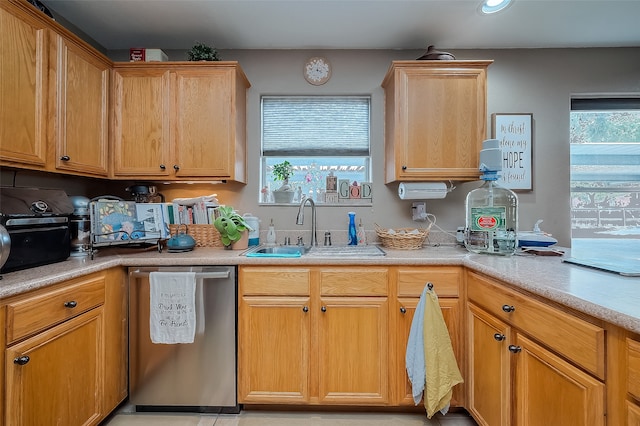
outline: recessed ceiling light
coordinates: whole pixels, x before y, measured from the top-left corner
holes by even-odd
[[[503,10],[507,8],[512,2],[512,0],[483,0],[480,6],[480,11],[484,14],[493,14]]]

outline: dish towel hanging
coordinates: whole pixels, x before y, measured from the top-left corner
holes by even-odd
[[[196,287],[195,272],[150,272],[150,339],[155,344],[168,344],[193,343],[196,327],[196,314],[195,293]]]
[[[429,419],[439,410],[443,415],[448,412],[452,395],[452,390],[455,385],[463,382],[453,351],[449,335],[435,291],[427,285],[424,289],[413,317],[407,348],[406,359],[407,373],[412,384],[413,396],[416,406],[419,402],[424,392],[424,405]]]

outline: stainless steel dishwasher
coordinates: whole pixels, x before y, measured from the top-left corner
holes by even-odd
[[[238,413],[240,409],[237,400],[237,283],[235,266],[195,266],[185,267],[129,268],[129,402],[134,405],[137,411],[171,411],[213,413]],[[165,272],[195,272],[196,283],[195,302],[197,331],[192,344],[153,344],[150,335],[150,275],[152,271]]]

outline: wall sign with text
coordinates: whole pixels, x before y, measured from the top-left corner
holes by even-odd
[[[502,170],[498,183],[507,188],[514,190],[532,190],[532,132],[533,118],[531,113],[494,113],[492,116],[492,138],[498,139],[503,152],[502,157]]]

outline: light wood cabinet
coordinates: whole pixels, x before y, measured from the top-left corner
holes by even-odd
[[[605,342],[604,329],[575,316],[508,289],[497,282],[473,272],[467,272],[468,318],[469,383],[467,408],[480,425],[535,425],[542,424],[605,425],[605,420]]]
[[[40,290],[10,298],[0,307],[0,316],[6,332],[2,337],[4,376],[2,389],[5,396],[3,421],[5,425],[96,425],[127,397],[126,373],[127,369],[126,324],[126,282],[122,270],[115,268],[110,270],[92,274]]]
[[[409,334],[416,307],[425,285],[430,282],[434,285],[445,323],[449,331],[452,347],[460,370],[464,375],[464,362],[465,358],[462,343],[461,293],[463,273],[461,268],[452,266],[408,267],[402,267],[392,268],[396,284],[396,300],[394,310],[397,331],[394,335],[396,356],[394,377],[397,378],[395,404],[400,405],[415,406],[412,395],[412,386],[407,375],[405,358]],[[464,383],[454,386],[451,407],[463,407],[465,401],[464,390]]]
[[[113,172],[114,178],[137,178],[169,180],[191,179],[196,180],[231,180],[246,183],[246,92],[250,84],[237,62],[217,62],[204,64],[166,63],[120,63],[115,65],[113,73],[113,126],[112,130]]]
[[[29,14],[19,6],[8,1],[1,1],[0,6],[0,54],[3,58],[0,62],[0,134],[0,164],[9,166],[24,167],[44,170],[47,162],[47,102],[49,45],[47,25],[41,20]]]
[[[353,404],[358,405],[385,405],[389,403],[388,368],[388,281],[386,268],[328,267],[286,268],[248,266],[239,268],[240,301],[239,307],[239,403],[289,403],[323,405]]]
[[[385,93],[385,182],[404,181],[470,181],[479,179],[479,154],[483,140],[487,139],[486,129],[487,115],[486,110],[487,68],[493,61],[393,61],[382,83]]]
[[[50,104],[51,116],[50,123],[55,149],[55,169],[70,173],[104,177],[108,177],[109,85],[111,62],[91,49],[71,39],[52,32],[50,53],[51,59]]]

